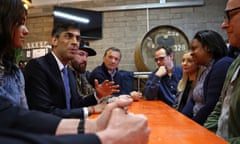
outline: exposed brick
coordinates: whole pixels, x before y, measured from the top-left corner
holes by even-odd
[[[94,48],[97,52],[97,56],[93,57],[89,57],[88,65],[87,69],[92,70],[96,66],[101,64],[104,51],[107,47],[114,46],[120,48],[123,54],[124,55],[120,64],[120,68],[126,70],[137,71],[135,64],[134,56],[137,45],[147,33],[147,13],[146,9],[115,11],[104,12],[103,29],[103,39],[90,41],[90,46]],[[149,27],[150,29],[160,25],[172,25],[182,30],[187,36],[190,41],[193,36],[198,30],[207,29],[211,29],[219,32],[226,40],[226,34],[220,27],[223,20],[223,12],[227,0],[204,0],[205,4],[206,5],[198,7],[176,8],[169,8],[149,9]],[[29,14],[30,16],[27,23],[30,32],[26,42],[45,41],[49,42],[53,24],[53,18],[51,14],[53,7],[51,6],[40,7],[30,8]],[[71,7],[88,9],[89,8],[111,6],[115,6],[131,4],[153,3],[157,3],[160,1],[158,0],[98,0],[94,0],[90,2],[80,2],[72,4],[66,4],[63,6],[71,6]],[[173,1],[177,1],[181,2],[183,0],[167,0],[167,2]]]

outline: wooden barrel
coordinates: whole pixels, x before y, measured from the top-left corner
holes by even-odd
[[[140,71],[149,71],[149,69],[144,62],[144,59],[141,52],[141,42],[138,42],[135,49],[135,64],[139,72]]]
[[[162,25],[156,27],[152,29],[144,35],[143,39],[139,42],[137,42],[135,50],[135,64],[138,71],[152,71],[156,68],[156,64],[154,60],[154,57],[155,49],[160,46],[170,47],[173,49],[174,53],[174,62],[176,65],[180,65],[181,63],[182,58],[182,54],[189,49],[189,41],[186,35],[180,29],[173,26],[167,25]]]

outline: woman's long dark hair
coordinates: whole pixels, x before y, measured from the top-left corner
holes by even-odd
[[[207,48],[208,52],[211,53],[214,59],[219,59],[225,56],[227,56],[228,53],[227,46],[224,40],[220,34],[212,30],[201,30],[203,31],[199,31],[195,34],[194,39],[197,39],[200,43],[201,41],[202,46]]]
[[[8,74],[14,73],[14,72],[18,70],[17,66],[15,64],[15,49],[13,46],[13,38],[15,33],[14,33],[17,27],[21,24],[23,19],[26,15],[27,14],[26,9],[25,9],[21,0],[0,0],[0,61],[1,65],[3,65],[5,69],[5,73]]]

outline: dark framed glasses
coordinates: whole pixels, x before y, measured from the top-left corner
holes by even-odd
[[[227,22],[229,22],[233,16],[237,14],[239,11],[240,13],[240,7],[238,7],[230,10],[226,10],[224,13],[224,20]]]
[[[156,62],[164,60],[166,56],[162,57],[159,57],[154,59],[155,61]]]

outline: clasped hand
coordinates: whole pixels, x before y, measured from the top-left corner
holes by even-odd
[[[131,98],[135,101],[137,101],[141,99],[142,97],[142,93],[137,91],[132,91],[130,94]]]
[[[110,143],[119,144],[125,143],[132,144],[147,144],[149,140],[150,130],[147,119],[144,115],[140,114],[134,114],[127,112],[126,111],[125,107],[127,107],[133,102],[132,98],[128,95],[123,95],[118,97],[114,102],[108,104],[105,108],[103,112],[95,119],[93,120],[89,120],[91,121],[86,128],[86,133],[98,132],[97,133],[98,137],[103,137],[107,135],[108,135],[108,139]],[[111,137],[113,138],[109,138],[109,136]],[[92,127],[89,129],[87,128]]]

